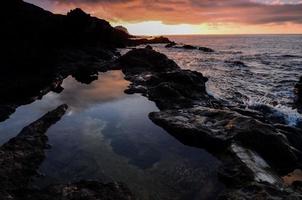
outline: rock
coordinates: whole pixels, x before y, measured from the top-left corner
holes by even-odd
[[[144,48],[152,50],[153,49],[152,46],[148,45]]]
[[[257,199],[258,200],[278,200],[282,199],[287,200],[297,200],[302,198],[302,195],[298,192],[297,192],[290,188],[281,188],[281,189],[277,186],[272,185],[267,183],[259,183],[253,182],[241,188],[239,188],[226,190],[225,192],[218,197],[218,200],[253,200]]]
[[[0,107],[6,108],[12,105],[16,107],[30,102],[37,97],[41,95],[41,90],[46,92],[58,77],[64,78],[72,74],[81,80],[81,73],[90,74],[90,67],[95,68],[94,64],[104,61],[113,60],[116,47],[125,47],[129,42],[130,35],[114,28],[106,21],[91,16],[78,8],[70,11],[67,15],[60,15],[54,14],[36,6],[19,0],[14,0],[4,2],[1,14],[3,16],[2,27],[2,32],[3,36],[1,40],[2,48],[6,50],[2,52],[2,62],[0,70],[0,90],[1,96],[0,103]],[[4,109],[9,112],[3,112],[0,120],[6,119],[14,110]],[[80,67],[76,66],[84,63],[86,68],[77,71]],[[95,80],[93,76],[89,81]],[[58,88],[57,92],[63,88]]]
[[[15,106],[13,105],[1,105],[0,108],[0,122],[5,121],[7,118],[8,120],[9,115],[15,112]]]
[[[216,52],[212,49],[207,47],[198,47],[199,50],[204,52],[211,53]]]
[[[178,43],[176,43],[172,41],[173,42],[168,43],[165,47],[167,48],[170,48],[176,45]]]
[[[295,86],[294,92],[296,96],[295,99],[295,105],[298,110],[299,113],[302,113],[302,76],[301,76],[299,81]]]
[[[144,37],[145,38],[136,37],[129,40],[127,44],[129,46],[136,46],[144,44],[164,44],[171,43],[171,42],[168,38],[161,36],[159,37],[148,38]]]
[[[197,50],[207,53],[211,53],[216,52],[212,49],[207,47],[203,47],[190,45],[177,45],[177,43],[173,42],[170,43],[165,46],[167,48],[172,48],[170,47],[176,48],[180,48],[190,50]]]
[[[42,190],[34,190],[26,194],[25,199],[32,200],[55,200],[59,199],[70,200],[82,199],[97,200],[132,200],[136,199],[129,189],[121,183],[109,183],[105,184],[97,181],[82,181],[74,183],[57,185],[50,186]]]
[[[196,46],[188,45],[183,45],[182,48],[191,50],[198,49]]]
[[[115,26],[114,28],[120,31],[122,31],[127,34],[130,35],[126,27],[119,25],[121,26]]]
[[[125,74],[127,80],[131,81],[132,83],[126,93],[136,93],[134,92],[142,93],[157,104],[158,108],[165,109],[170,108],[189,107],[194,104],[205,105],[212,107],[215,106],[220,106],[219,102],[206,93],[205,84],[208,79],[200,73],[188,70],[183,70],[173,61],[169,59],[164,55],[155,51],[148,49],[136,49],[127,53],[118,60],[118,64]]]
[[[212,109],[203,107],[194,107],[194,108],[174,110],[168,110],[149,114],[151,120],[158,125],[164,128],[182,142],[189,145],[205,148],[212,152],[221,152],[235,142],[239,142],[242,146],[250,149],[256,152],[267,161],[272,168],[280,174],[285,174],[290,172],[297,168],[301,167],[301,151],[295,148],[298,142],[292,143],[290,142],[283,130],[277,128],[269,124],[263,123],[251,117],[243,115],[231,110]]]
[[[26,127],[16,136],[0,147],[0,183],[1,187],[0,190],[0,194],[6,194],[12,196],[16,195],[26,188],[32,176],[36,175],[36,171],[43,160],[45,156],[44,150],[47,146],[47,138],[44,134],[50,126],[57,122],[64,115],[68,105],[62,105],[54,110],[46,114],[38,120]],[[5,198],[7,197],[3,197],[1,199]]]

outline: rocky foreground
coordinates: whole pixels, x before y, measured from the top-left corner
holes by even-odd
[[[0,77],[0,91],[3,98],[0,99],[0,121],[5,120],[20,105],[29,103],[51,91],[60,92],[65,88],[60,87],[64,78],[71,75],[79,81],[88,84],[97,78],[97,73],[120,68],[132,85],[124,92],[131,94],[140,93],[156,103],[161,112],[150,113],[150,120],[165,129],[182,143],[207,150],[221,160],[223,164],[219,172],[220,177],[228,189],[218,198],[228,199],[302,199],[302,182],[296,181],[288,185],[283,182],[282,177],[297,169],[301,169],[302,159],[302,132],[300,128],[287,126],[284,120],[271,117],[270,110],[265,108],[245,109],[231,105],[216,99],[207,93],[205,84],[208,79],[198,72],[182,69],[174,62],[164,55],[153,50],[151,46],[143,49],[134,49],[120,57],[115,48],[145,44],[167,43],[167,48],[182,48],[190,50],[198,50],[208,53],[215,52],[211,48],[179,45],[170,41],[166,38],[134,38],[125,31],[111,27],[109,23],[91,16],[78,9],[71,11],[66,16],[54,14],[20,0],[12,0],[6,3],[2,13],[5,17],[3,28],[6,38],[2,47],[7,50],[3,56]],[[96,181],[83,180],[79,182],[52,186],[39,190],[29,187],[29,183],[45,156],[44,150],[48,147],[45,132],[64,115],[68,105],[62,105],[26,127],[15,137],[0,148],[0,199],[50,199],[135,199],[130,191],[121,183],[106,184]],[[296,107],[301,108],[301,79],[296,88]]]
[[[148,47],[144,49],[135,49],[118,59],[118,66],[125,74],[127,79],[132,83],[126,93],[140,93],[154,101],[161,111],[150,113],[150,118],[153,122],[162,127],[184,144],[207,149],[224,163],[220,171],[220,177],[229,189],[221,195],[220,199],[302,199],[300,192],[300,181],[293,184],[297,187],[285,186],[281,177],[297,169],[301,169],[302,159],[302,130],[296,127],[287,126],[282,120],[276,120],[266,116],[265,108],[262,112],[255,110],[250,110],[233,107],[226,103],[217,100],[206,92],[205,84],[207,80],[201,73],[188,70],[183,70],[173,61],[169,59],[164,55],[154,51]]]

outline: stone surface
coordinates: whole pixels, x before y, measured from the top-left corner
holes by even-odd
[[[222,151],[235,142],[238,142],[245,147],[252,149],[262,157],[280,174],[285,174],[297,168],[301,167],[301,151],[296,148],[302,142],[301,138],[291,130],[281,129],[272,125],[261,122],[249,116],[246,116],[230,110],[214,109],[202,107],[193,107],[195,108],[172,110],[168,110],[160,112],[151,113],[150,116],[151,120],[167,130],[181,141],[187,144],[200,147],[205,148],[211,151]],[[296,129],[297,133],[302,130]]]
[[[298,112],[302,113],[302,76],[301,76],[299,81],[295,86],[294,92],[296,96],[295,99],[295,106],[297,107],[298,111]]]
[[[146,96],[151,100],[155,102],[160,109],[187,107],[191,107],[193,104],[206,105],[210,107],[219,107],[220,103],[211,96],[207,94],[205,84],[208,79],[198,72],[187,70],[183,70],[173,61],[169,59],[164,55],[150,49],[134,49],[118,59],[118,64],[126,76],[126,79],[132,82],[129,89],[125,92],[130,93],[141,93]]]

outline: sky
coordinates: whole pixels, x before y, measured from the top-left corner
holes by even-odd
[[[200,34],[297,34],[302,33],[302,0],[24,0],[56,13],[65,14],[71,9],[79,7],[92,15],[109,21],[113,26],[122,25],[126,27],[131,34],[140,35]]]

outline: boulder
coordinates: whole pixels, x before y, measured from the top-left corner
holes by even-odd
[[[286,174],[301,166],[301,151],[295,148],[302,140],[290,131],[286,132],[286,129],[279,129],[271,125],[259,121],[251,117],[240,114],[234,111],[223,109],[213,109],[195,106],[194,108],[172,110],[168,110],[152,113],[149,116],[152,121],[166,130],[182,142],[189,145],[205,148],[212,152],[220,152],[224,151],[234,143],[238,143],[244,147],[248,148],[254,151],[264,158],[272,168],[280,174]],[[295,137],[298,141],[293,141]]]
[[[164,109],[171,108],[190,107],[194,104],[202,105],[211,107],[216,106],[220,106],[220,103],[206,92],[205,84],[208,79],[198,72],[187,70],[183,70],[173,61],[167,58],[165,55],[149,49],[135,49],[120,57],[117,63],[125,74],[127,79],[132,83],[126,93],[141,93],[156,103],[159,108]]]

